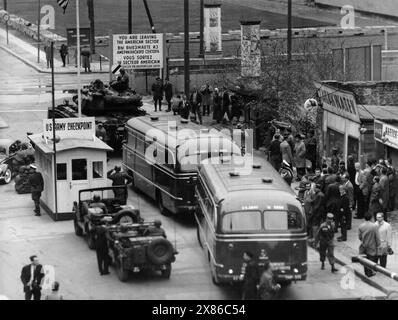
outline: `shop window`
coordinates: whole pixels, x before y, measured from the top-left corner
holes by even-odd
[[[358,161],[359,147],[359,140],[353,137],[349,136],[348,139],[348,147],[347,154],[348,156],[351,155],[354,157],[354,161],[356,162]]]
[[[87,159],[72,159],[72,180],[87,180]]]
[[[344,134],[338,132],[329,128],[327,128],[327,148],[326,153],[327,151],[327,156],[330,157],[332,156],[332,150],[333,148],[337,148],[337,153],[339,158],[343,160],[344,152]]]
[[[57,163],[57,179],[58,181],[63,180],[67,180],[67,164],[65,163]]]
[[[103,178],[103,162],[101,161],[93,161],[92,166],[92,174],[94,179],[99,178]]]

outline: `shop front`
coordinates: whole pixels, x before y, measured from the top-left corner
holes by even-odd
[[[360,160],[361,130],[361,124],[358,110],[355,99],[353,94],[327,85],[322,83],[317,83],[316,86],[318,90],[318,97],[321,104],[321,116],[317,118],[321,121],[318,133],[318,145],[320,152],[320,156],[329,164],[332,155],[335,149],[340,160],[347,162],[347,156],[352,155],[356,161]]]
[[[393,166],[398,164],[398,127],[381,121],[375,120],[374,123],[374,137],[375,141],[383,146],[383,154],[377,155],[381,158],[391,158],[393,162]]]

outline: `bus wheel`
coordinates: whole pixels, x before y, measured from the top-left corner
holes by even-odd
[[[164,206],[162,201],[162,197],[160,192],[158,190],[157,195],[157,202],[160,213],[164,216],[168,216],[170,215],[168,211]]]
[[[197,226],[197,237],[200,247],[203,248],[203,246],[200,236],[200,231],[199,227],[200,228],[198,224]]]

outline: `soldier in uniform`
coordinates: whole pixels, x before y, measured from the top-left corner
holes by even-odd
[[[43,177],[41,173],[36,171],[37,167],[36,166],[31,164],[30,166],[34,171],[30,177],[29,176],[29,181],[31,188],[32,200],[34,201],[35,207],[34,211],[36,216],[40,216],[40,202],[41,192],[43,191],[44,187],[44,182]]]
[[[121,167],[119,166],[115,166],[112,170],[108,171],[107,175],[108,179],[112,180],[112,186],[125,186],[128,184],[133,182],[133,180],[127,173],[123,172],[121,172]],[[113,190],[116,199],[119,200],[120,204],[125,205],[127,199],[127,195],[125,190],[121,188],[116,188]]]
[[[331,213],[327,213],[326,221],[321,224],[318,230],[315,240],[315,246],[319,245],[320,260],[322,264],[321,269],[324,270],[325,266],[324,262],[327,254],[329,262],[331,265],[331,272],[335,272],[339,270],[337,270],[334,265],[335,261],[334,254],[334,231],[335,227],[333,221],[334,215]]]
[[[106,227],[100,225],[95,227],[95,246],[96,252],[99,271],[101,275],[105,275],[109,274],[109,261],[110,259],[108,253],[108,247],[106,235]]]
[[[257,264],[254,260],[251,252],[246,251],[243,255],[243,258],[246,264],[245,271],[243,286],[243,291],[242,300],[257,300],[257,286],[259,282],[259,272]]]

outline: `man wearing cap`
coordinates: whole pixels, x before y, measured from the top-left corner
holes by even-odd
[[[164,90],[162,82],[160,78],[158,76],[155,83],[153,83],[152,88],[153,98],[154,102],[155,112],[157,112],[157,106],[159,103],[159,111],[161,111],[161,107],[163,96],[163,90]]]
[[[115,166],[114,169],[109,170],[107,174],[108,179],[112,180],[112,186],[125,186],[133,182],[133,180],[127,173],[123,172],[121,172],[121,167],[119,166]],[[119,200],[120,204],[125,205],[126,203],[127,197],[126,190],[122,188],[114,188],[114,192],[115,198]]]
[[[117,78],[117,80],[112,82],[110,85],[114,90],[120,93],[128,89],[129,87],[129,77],[124,68],[120,68],[120,74]]]
[[[110,258],[108,254],[108,246],[106,233],[107,229],[102,225],[100,225],[95,227],[94,232],[95,230],[95,246],[97,259],[98,267],[100,274],[101,275],[105,275],[109,274],[109,266]]]
[[[35,171],[30,175],[29,179],[29,183],[31,187],[32,200],[34,201],[35,207],[34,211],[36,216],[40,216],[40,200],[41,194],[44,188],[44,182],[43,177],[41,173],[36,171],[37,169],[36,165],[31,164],[30,167]]]
[[[324,270],[325,266],[324,262],[327,254],[329,262],[331,266],[331,273],[338,271],[334,266],[335,262],[334,253],[334,231],[335,227],[333,221],[334,215],[331,213],[327,213],[326,221],[321,224],[317,232],[315,239],[315,246],[319,245],[320,260],[322,264],[320,269]]]

